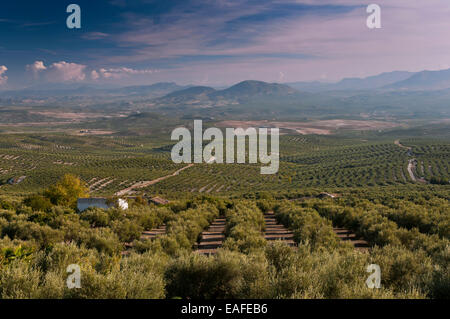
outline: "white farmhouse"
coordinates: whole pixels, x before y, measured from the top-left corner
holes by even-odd
[[[124,210],[128,209],[128,203],[126,200],[122,199],[117,199],[116,201],[112,201],[106,198],[79,198],[77,201],[77,207],[80,212],[92,207],[100,208],[104,209],[108,209],[113,207],[117,207]]]

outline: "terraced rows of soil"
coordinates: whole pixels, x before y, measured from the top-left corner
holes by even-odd
[[[218,248],[222,247],[225,237],[226,220],[223,216],[214,220],[206,231],[202,232],[200,242],[194,247],[197,253],[208,255],[212,255],[216,253]],[[276,220],[273,212],[267,212],[264,216],[266,227],[264,238],[269,241],[280,240],[292,247],[297,246],[293,239],[294,236],[293,232],[289,230],[281,224],[278,224]],[[333,230],[340,239],[344,241],[349,241],[357,250],[366,251],[369,249],[369,245],[367,241],[357,238],[356,235],[347,229],[341,228],[333,228]],[[141,239],[153,239],[166,233],[166,225],[163,224],[156,228],[142,233]],[[126,254],[128,252],[122,252]]]
[[[143,231],[141,236],[140,238],[141,240],[148,239],[153,239],[157,237],[157,236],[164,235],[166,232],[166,225],[164,224],[158,227],[148,231]],[[132,242],[128,243],[125,243],[125,250],[121,252],[121,256],[126,256],[130,254],[129,248],[130,250],[133,246]]]
[[[141,239],[153,239],[160,235],[164,235],[166,232],[166,226],[167,225],[163,224],[158,227],[150,230],[148,231],[144,231],[141,236]]]
[[[195,248],[198,253],[207,255],[211,255],[216,253],[217,249],[221,247],[225,238],[224,234],[226,225],[226,219],[223,217],[219,217],[212,222],[209,227],[206,231],[202,232],[200,241]]]
[[[344,241],[348,241],[354,246],[356,250],[364,251],[368,251],[369,250],[369,246],[368,242],[362,239],[358,238],[357,238],[356,234],[352,233],[350,230],[343,228],[332,228],[335,233],[337,237]]]
[[[277,240],[281,240],[290,246],[297,246],[293,239],[294,235],[293,232],[284,227],[282,224],[278,224],[276,220],[273,212],[269,212],[264,214],[265,223],[266,225],[266,229],[264,234],[264,238],[269,241]]]

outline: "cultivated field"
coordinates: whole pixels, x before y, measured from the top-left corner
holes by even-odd
[[[52,183],[65,173],[72,173],[81,177],[88,185],[93,196],[135,194],[186,196],[198,194],[235,194],[251,191],[262,191],[295,190],[309,188],[334,188],[420,184],[426,184],[435,179],[444,179],[449,177],[449,144],[442,140],[404,138],[401,142],[397,139],[373,137],[365,138],[344,138],[321,136],[283,135],[280,140],[280,169],[277,175],[259,175],[260,164],[196,164],[187,169],[186,164],[173,164],[170,158],[170,141],[140,137],[96,136],[73,136],[65,134],[2,135],[0,146],[0,180],[3,194],[25,194],[38,191]],[[16,184],[9,184],[8,179],[26,176],[24,180]]]

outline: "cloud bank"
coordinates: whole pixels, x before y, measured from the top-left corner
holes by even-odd
[[[6,83],[8,79],[9,78],[5,75],[3,74],[9,69],[6,66],[2,65],[0,65],[0,85],[2,85],[6,84]]]
[[[51,82],[57,82],[61,81],[65,82],[69,81],[70,82],[76,82],[83,81],[86,77],[85,71],[86,65],[61,61],[62,62],[57,62],[50,65],[49,70],[47,74],[48,78]]]
[[[156,70],[150,69],[146,69],[138,70],[130,68],[125,67],[122,67],[118,68],[101,68],[98,74],[95,70],[96,74],[95,77],[97,78],[102,77],[106,79],[119,79],[130,76],[131,75],[141,75],[152,74],[158,71]]]
[[[43,61],[35,61],[33,64],[29,65],[26,66],[26,69],[32,72],[35,78],[37,78],[39,73],[39,72],[43,71],[47,69],[47,67],[45,66]]]
[[[26,69],[31,72],[37,77],[41,73],[43,73],[46,80],[50,82],[79,82],[87,80],[93,80],[95,81],[100,79],[111,80],[117,80],[129,77],[148,75],[159,72],[158,70],[152,69],[135,69],[127,67],[107,68],[93,69],[89,69],[87,65],[63,61],[53,63],[46,67],[43,61],[35,61],[34,63],[26,66]],[[6,66],[4,70],[0,68],[0,75],[6,71]],[[7,77],[4,77],[6,82]]]

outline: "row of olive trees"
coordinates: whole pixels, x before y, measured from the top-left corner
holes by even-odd
[[[371,255],[358,253],[351,249],[335,251],[314,250],[306,244],[295,250],[280,242],[268,244],[265,248],[245,254],[221,248],[217,255],[208,257],[191,252],[182,253],[177,256],[170,256],[162,252],[148,252],[141,254],[132,253],[124,259],[101,253],[96,250],[73,244],[62,243],[56,244],[50,251],[40,251],[31,257],[18,258],[0,266],[0,298],[196,298],[412,298],[423,298],[427,296],[421,289],[419,284],[430,285],[438,279],[429,277],[433,267],[425,256],[418,256],[402,249],[390,246],[375,249]],[[381,289],[369,289],[365,284],[368,274],[365,270],[368,264],[377,262],[382,268],[383,285]],[[80,288],[69,289],[67,282],[68,277],[67,266],[72,264],[78,265],[80,269]],[[14,244],[0,239],[0,246]]]
[[[320,213],[320,215],[330,219],[337,225],[346,227],[356,232],[356,234],[364,238],[373,245],[383,246],[388,244],[405,247],[410,250],[423,250],[438,262],[448,261],[448,254],[450,245],[450,241],[445,238],[441,238],[437,235],[429,235],[421,233],[417,228],[408,229],[400,227],[393,221],[388,218],[381,213],[379,205],[367,202],[361,207],[357,206],[353,207],[347,205],[342,206],[337,203],[311,201],[309,204]]]
[[[290,202],[283,202],[275,207],[276,218],[283,224],[294,231],[294,239],[297,243],[302,244],[309,243],[312,249],[317,249],[321,247],[332,250],[336,248],[339,244],[339,241],[333,231],[332,225],[330,221],[321,217],[316,210],[309,208],[305,208],[294,204]]]
[[[208,198],[176,202],[167,207],[136,205],[126,212],[116,209],[103,210],[94,209],[78,214],[72,209],[58,206],[46,211],[35,211],[29,207],[20,206],[13,210],[0,210],[0,298],[149,298],[332,298],[449,297],[448,247],[442,246],[442,239],[404,229],[400,229],[379,212],[377,216],[369,204],[362,209],[349,204],[344,207],[334,201],[308,200],[300,205],[284,202],[277,202],[269,196],[261,194],[254,200],[237,199],[233,201]],[[208,257],[198,255],[191,249],[203,230],[222,213],[227,217],[227,240],[216,256]],[[258,206],[265,211],[275,207],[278,219],[295,231],[296,240],[299,244],[297,251],[281,243],[269,244],[263,239],[264,221],[262,213]],[[367,253],[361,253],[346,245],[339,244],[331,229],[331,224],[324,217],[361,231],[374,244],[384,242]],[[380,265],[382,272],[382,289],[369,289],[365,284],[368,274],[365,267],[372,262]],[[81,265],[81,289],[68,289],[66,284],[67,274],[66,269],[69,264]],[[167,225],[168,234],[149,241],[138,240],[143,229],[150,229],[163,223]],[[127,257],[121,255],[125,243],[133,240],[134,246]],[[432,245],[435,238],[439,241]]]
[[[226,227],[225,234],[227,239],[225,240],[224,245],[226,249],[248,253],[256,249],[264,248],[267,243],[265,239],[263,238],[262,233],[264,231],[265,227],[264,217],[261,211],[254,202],[248,201],[243,201],[235,204],[233,208],[228,210],[226,214]]]
[[[178,255],[184,251],[191,251],[194,245],[200,238],[201,234],[209,225],[212,221],[220,215],[222,202],[212,202],[208,200],[201,200],[193,202],[188,202],[184,204],[177,203],[171,208],[176,211],[167,219],[166,226],[166,234],[158,237],[152,240],[135,240],[133,243],[134,248],[137,252],[154,251],[164,252],[170,255]]]

